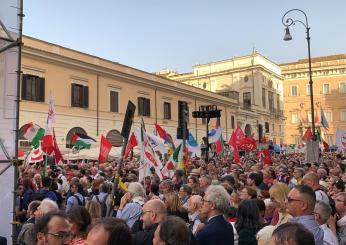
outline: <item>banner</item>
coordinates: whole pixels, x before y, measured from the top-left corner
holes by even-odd
[[[112,145],[102,134],[101,136],[100,150],[99,157],[99,163],[106,162],[108,158],[108,155],[112,147]]]
[[[346,149],[346,131],[342,130],[338,128],[336,132],[336,145],[337,145],[339,149],[343,150]]]

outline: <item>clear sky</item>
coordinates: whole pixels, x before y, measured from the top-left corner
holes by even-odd
[[[154,72],[166,68],[175,70],[179,72],[190,72],[193,65],[211,62],[249,54],[255,49],[274,62],[281,63],[293,61],[307,57],[307,46],[304,27],[298,24],[291,28],[292,42],[283,42],[284,28],[281,22],[282,15],[288,10],[294,8],[300,8],[306,12],[311,30],[311,52],[313,57],[318,56],[346,53],[346,0],[292,0],[288,1],[276,0],[155,0],[99,0],[95,1],[79,0],[31,0],[24,2],[24,34],[30,36],[127,65],[150,72]],[[303,19],[303,15],[293,15],[292,17]]]

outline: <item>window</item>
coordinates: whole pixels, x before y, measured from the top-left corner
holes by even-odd
[[[235,117],[233,116],[231,116],[231,128],[234,129],[235,127]]]
[[[346,82],[340,82],[339,85],[339,93],[346,93]]]
[[[274,134],[275,130],[275,124],[273,122],[272,127],[272,131]]]
[[[244,93],[243,94],[243,105],[244,109],[249,110],[251,110],[251,92],[246,92]]]
[[[71,86],[71,106],[74,107],[88,108],[88,86],[86,86],[79,84],[72,83]]]
[[[330,92],[330,85],[328,84],[323,84],[323,94],[329,94]]]
[[[167,102],[164,102],[164,119],[171,119],[171,104]]]
[[[40,102],[44,102],[45,88],[45,80],[44,78],[28,74],[23,74],[22,79],[22,89],[21,91],[23,100],[35,101]]]
[[[150,116],[150,99],[142,97],[138,97],[138,115],[141,116]]]
[[[205,118],[201,118],[201,121],[202,125],[206,125],[207,119]]]
[[[306,84],[306,95],[310,95],[310,84]]]
[[[268,95],[269,109],[270,112],[274,112],[274,96],[273,92],[269,92],[268,90]]]
[[[312,120],[312,116],[310,111],[307,112],[307,116],[308,122],[310,122],[311,124]]]
[[[280,97],[278,93],[277,95],[277,109],[278,113],[280,109]]]
[[[262,88],[262,105],[265,109],[266,107],[266,93],[265,88]]]
[[[270,131],[269,127],[269,123],[267,122],[265,122],[265,133],[269,133]]]
[[[330,111],[324,111],[325,116],[327,120],[327,122],[331,122],[332,120],[332,112]]]
[[[117,91],[111,90],[110,93],[110,112],[119,112],[119,92]]]
[[[298,96],[298,89],[297,85],[292,85],[291,88],[291,96],[295,96],[293,97]]]
[[[346,121],[346,111],[341,111],[341,116],[340,117],[341,121]]]
[[[292,112],[291,118],[291,122],[294,123],[299,123],[299,119],[298,114],[297,112]]]

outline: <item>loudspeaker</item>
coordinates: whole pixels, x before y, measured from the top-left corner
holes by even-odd
[[[126,113],[125,115],[122,129],[121,134],[123,137],[128,139],[131,130],[132,122],[133,124],[133,119],[136,108],[136,107],[129,99],[128,103]]]

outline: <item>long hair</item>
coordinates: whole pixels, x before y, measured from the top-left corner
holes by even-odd
[[[238,208],[237,215],[237,220],[235,224],[236,229],[239,234],[239,231],[245,228],[252,229],[256,230],[256,231],[262,228],[262,225],[260,221],[259,210],[256,199],[251,199],[249,200],[243,200],[240,204]]]

